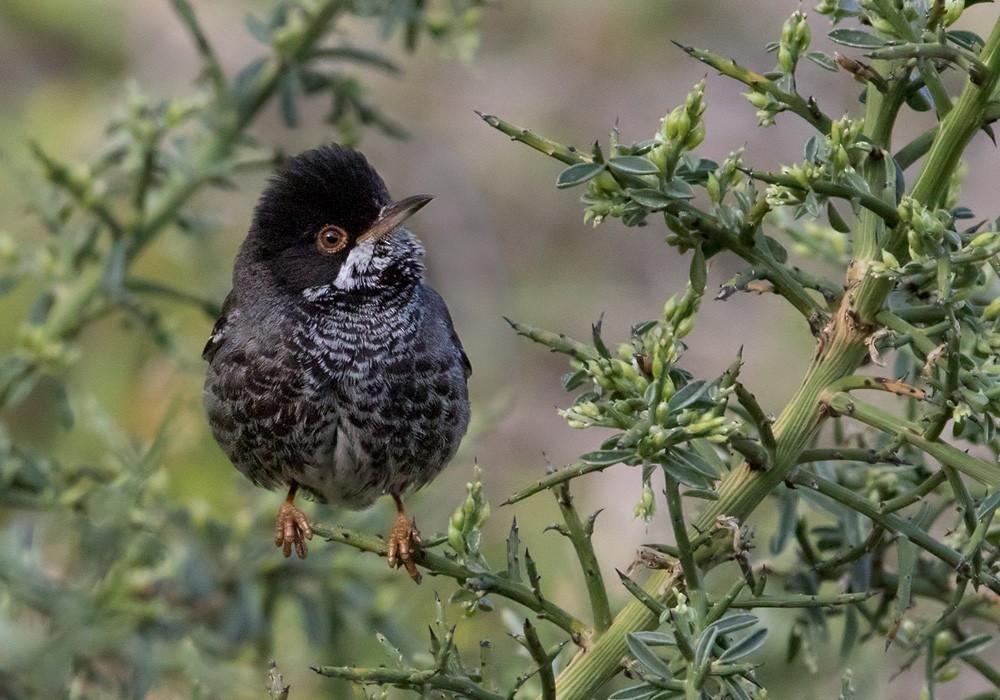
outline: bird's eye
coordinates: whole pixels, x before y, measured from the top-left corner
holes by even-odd
[[[341,228],[333,225],[328,225],[320,229],[316,237],[317,248],[320,253],[326,255],[331,255],[340,251],[347,245],[349,238],[347,232]]]

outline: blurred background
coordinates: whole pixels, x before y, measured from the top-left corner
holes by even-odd
[[[428,280],[444,295],[472,362],[473,430],[452,465],[409,503],[424,533],[443,530],[478,460],[487,497],[496,504],[543,473],[547,462],[560,467],[600,445],[602,434],[570,430],[555,410],[570,403],[558,380],[567,369],[564,359],[513,335],[502,316],[584,338],[600,317],[608,344],[625,340],[632,324],[658,316],[667,297],[683,291],[689,263],[663,244],[663,226],[629,229],[612,220],[595,229],[583,225],[577,191],[555,190],[560,165],[488,128],[473,110],[493,114],[562,142],[587,147],[619,123],[623,141],[645,140],[706,71],[670,41],[708,48],[761,72],[772,68],[775,58],[762,49],[800,2],[606,2],[595,0],[502,0],[484,8],[478,49],[466,56],[445,55],[428,44],[412,54],[401,51],[399,37],[383,43],[376,27],[359,20],[347,27],[357,44],[390,52],[403,70],[400,75],[367,74],[371,99],[410,133],[405,141],[366,131],[359,144],[397,198],[422,192],[437,196],[410,225],[427,247]],[[0,146],[6,167],[0,172],[0,230],[28,242],[45,236],[21,189],[29,137],[69,162],[88,157],[101,141],[102,130],[133,81],[153,97],[173,97],[190,90],[199,67],[196,54],[166,0],[4,0],[0,5]],[[170,412],[174,416],[165,458],[169,492],[198,512],[235,513],[248,502],[278,506],[281,495],[256,493],[233,469],[211,439],[199,405],[204,369],[199,353],[214,320],[190,308],[164,306],[165,321],[176,332],[176,350],[166,354],[113,318],[82,338],[83,355],[69,378],[93,411],[108,414],[129,434],[149,440]],[[706,301],[682,365],[698,377],[716,377],[743,347],[744,380],[768,411],[777,412],[794,390],[811,353],[812,336],[794,311],[775,296],[736,295],[727,301]],[[240,176],[233,189],[203,192],[189,209],[208,217],[214,226],[199,237],[164,236],[138,265],[147,278],[168,280],[219,302],[228,291],[232,263],[267,173]],[[719,160],[745,145],[747,163],[767,169],[798,160],[810,129],[789,115],[779,115],[775,126],[762,132],[738,84],[708,74],[707,136],[700,154]],[[646,524],[631,517],[642,490],[639,475],[619,466],[576,483],[580,511],[604,508],[593,537],[617,604],[626,600],[613,571],[630,567],[640,543],[670,539],[665,516]],[[559,517],[546,493],[512,507],[494,507],[485,550],[500,560],[512,517],[535,555],[551,598],[570,601],[582,591],[569,544],[543,527]],[[299,613],[280,614],[275,655],[295,697],[349,697],[347,684],[314,676],[308,665],[382,664],[370,628],[330,629],[325,633],[350,639],[351,655],[329,659],[308,642]],[[419,589],[378,562],[362,570],[387,591],[364,600],[397,622],[392,642],[408,652],[425,646],[424,628],[407,621],[433,618],[433,590],[449,595],[453,583],[428,579]],[[267,2],[192,1],[230,76],[263,50],[244,28],[245,14],[268,6]],[[854,670],[858,697],[912,697],[920,687],[920,671],[889,683],[903,658],[873,639],[864,649],[872,653],[843,661]],[[87,449],[86,438],[54,428],[53,405],[41,394],[2,418],[12,436],[56,454]],[[326,105],[306,102],[299,129],[287,130],[274,110],[253,130],[260,143],[296,152],[337,138],[322,119]],[[859,113],[860,86],[844,73],[828,73],[806,61],[800,70],[826,114]],[[773,634],[761,678],[774,697],[800,697],[805,668],[785,666],[781,634]],[[311,505],[316,520],[382,531],[391,523],[391,504],[380,503],[361,517]],[[33,297],[28,287],[0,299],[0,343],[7,348]],[[994,177],[968,181],[964,203],[983,217],[996,216]],[[236,657],[233,697],[259,697],[266,670]],[[480,636],[503,637],[507,628],[496,611],[460,628],[469,650]],[[996,173],[996,150],[981,134],[968,155],[972,173]],[[841,669],[823,665],[808,681],[817,697],[833,696],[839,690]],[[710,271],[710,291],[741,269],[737,261],[717,257]],[[968,13],[965,27],[986,33],[998,14],[985,4]],[[815,47],[833,52],[825,37],[826,18],[811,14]],[[929,115],[907,115],[901,133],[915,135],[930,126]],[[773,633],[787,626],[792,618],[777,612],[766,619]],[[332,561],[354,567],[361,554],[344,550]],[[967,671],[952,685],[975,691],[978,680]],[[759,543],[768,536],[768,515],[757,515]],[[16,527],[18,514],[0,512],[0,527]],[[835,635],[818,654],[837,652]],[[169,685],[157,688],[157,697],[175,697]],[[570,608],[586,608],[582,596]]]

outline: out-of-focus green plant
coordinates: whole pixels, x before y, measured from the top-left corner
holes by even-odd
[[[402,129],[373,105],[358,69],[398,70],[382,53],[355,45],[341,25],[351,14],[378,21],[386,39],[399,34],[411,49],[422,35],[465,52],[474,44],[479,2],[417,3],[402,1],[285,0],[248,20],[249,31],[261,42],[260,55],[235,75],[226,75],[188,0],[170,0],[202,59],[201,77],[193,93],[164,101],[133,90],[109,125],[105,143],[89,162],[70,165],[36,142],[30,148],[43,177],[26,178],[26,189],[49,234],[37,247],[6,233],[0,241],[0,292],[20,285],[38,293],[30,316],[20,325],[14,345],[0,354],[0,411],[21,423],[28,417],[25,399],[37,392],[62,404],[61,413],[77,444],[100,445],[95,461],[78,461],[17,443],[0,424],[0,511],[5,525],[0,545],[0,697],[141,697],[157,688],[214,698],[241,694],[235,688],[263,687],[267,661],[274,652],[274,616],[283,600],[299,606],[305,636],[315,648],[340,656],[353,648],[348,629],[370,629],[388,610],[369,585],[371,570],[351,564],[333,566],[332,548],[292,567],[275,558],[265,534],[272,526],[251,501],[221,519],[178,498],[171,488],[163,453],[172,433],[169,419],[149,445],[124,434],[97,404],[66,379],[67,370],[83,360],[79,336],[110,317],[146,330],[165,351],[173,351],[173,335],[161,312],[165,302],[194,305],[209,314],[217,312],[216,301],[144,278],[135,270],[154,243],[163,238],[207,231],[190,200],[205,188],[223,186],[241,170],[269,168],[281,158],[272,147],[255,141],[248,131],[265,109],[276,102],[288,127],[296,126],[300,101],[318,97],[330,101],[329,123],[342,140],[354,141],[365,127],[398,136]],[[32,442],[46,447],[57,442],[54,434]]]
[[[155,237],[198,226],[184,213],[191,195],[242,168],[272,161],[247,145],[246,129],[263,105],[277,98],[291,124],[300,93],[330,92],[336,124],[351,130],[360,122],[395,132],[391,122],[360,99],[356,84],[325,67],[329,58],[383,65],[373,54],[326,43],[331,23],[348,11],[381,17],[388,31],[402,26],[409,45],[423,32],[467,51],[477,3],[450,3],[448,15],[424,2],[288,3],[251,29],[273,52],[231,80],[224,76],[188,5],[174,0],[204,59],[205,90],[195,98],[153,107],[141,98],[113,128],[111,146],[87,167],[66,166],[35,148],[51,186],[35,198],[54,239],[34,256],[10,240],[0,246],[13,278],[39,278],[45,290],[3,366],[3,404],[12,411],[38,383],[50,383],[108,448],[99,464],[70,465],[3,440],[0,502],[13,514],[0,553],[1,690],[11,693],[140,694],[164,682],[185,681],[194,693],[225,694],[240,652],[252,647],[263,680],[275,604],[284,595],[299,600],[308,632],[337,665],[346,654],[329,630],[346,615],[377,632],[388,661],[367,666],[319,665],[316,673],[351,681],[365,698],[386,698],[393,687],[432,697],[498,700],[535,696],[548,700],[763,697],[755,655],[769,635],[755,612],[776,607],[800,611],[785,640],[789,659],[817,666],[816,645],[837,624],[844,656],[863,644],[897,644],[924,667],[926,698],[968,666],[1000,690],[1000,668],[984,651],[994,640],[978,623],[1000,623],[1000,544],[994,518],[1000,499],[996,414],[1000,411],[999,228],[960,205],[961,156],[973,137],[1000,116],[1000,22],[987,38],[951,26],[971,2],[904,0],[824,0],[816,10],[835,21],[829,38],[845,48],[835,57],[813,50],[806,12],[796,11],[780,29],[774,70],[759,74],[702,49],[680,48],[743,86],[763,128],[794,114],[816,130],[803,146],[803,160],[771,172],[753,168],[738,151],[719,164],[697,154],[706,135],[707,82],[700,82],[647,141],[626,145],[613,130],[608,146],[582,152],[485,114],[487,124],[565,164],[557,188],[583,187],[584,220],[596,225],[612,216],[631,226],[665,225],[667,245],[692,257],[688,285],[655,319],[637,323],[626,341],[609,347],[597,323],[587,343],[512,320],[514,331],[570,359],[563,385],[577,396],[563,412],[570,427],[609,430],[601,448],[516,493],[508,503],[551,492],[562,519],[553,529],[571,542],[591,611],[579,616],[543,585],[548,570],[567,574],[564,564],[535,561],[513,522],[502,562],[490,561],[480,543],[490,508],[477,473],[442,534],[428,537],[414,559],[430,573],[458,584],[446,603],[438,598],[427,653],[402,652],[357,571],[361,559],[330,573],[331,548],[317,548],[304,567],[273,563],[253,510],[222,523],[195,514],[168,498],[161,456],[169,428],[148,446],[137,445],[58,382],[79,354],[73,341],[84,327],[113,313],[137,320],[167,345],[170,338],[147,299],[159,296],[211,309],[212,303],[135,277],[132,264]],[[719,376],[696,378],[683,368],[685,343],[706,292],[708,260],[735,254],[747,267],[722,286],[720,300],[743,291],[775,294],[788,302],[817,339],[809,367],[780,415],[769,417],[740,379],[741,352]],[[642,582],[621,571],[617,581],[635,598],[616,612],[591,539],[598,517],[578,512],[570,488],[575,479],[619,465],[633,468],[644,489],[634,514],[647,521],[652,542],[640,558],[652,570]],[[461,647],[448,603],[467,616],[494,616],[524,652],[520,663],[495,663],[489,641],[472,653]],[[813,65],[863,83],[861,112],[833,119],[799,86]],[[769,552],[785,555],[763,567],[744,522],[767,501],[780,514]],[[891,142],[902,109],[935,112],[938,126],[901,147]],[[346,528],[315,524],[318,536],[384,557],[384,540]],[[840,267],[842,278],[828,279],[793,264],[793,253]],[[952,96],[941,76],[946,69],[965,74],[961,93]],[[290,694],[273,665],[266,691],[279,699]],[[880,406],[858,398],[867,389],[887,394]],[[841,694],[852,698],[852,673],[846,669]],[[628,687],[607,687],[624,672]]]
[[[616,699],[764,697],[754,658],[768,634],[753,611],[780,606],[800,611],[785,640],[788,658],[816,667],[816,645],[837,624],[845,657],[860,645],[898,645],[925,668],[924,698],[969,667],[1000,692],[1000,674],[989,631],[1000,619],[1000,532],[993,521],[1000,498],[996,418],[1000,409],[1000,302],[997,298],[1000,244],[997,221],[960,206],[961,156],[975,134],[1000,117],[1000,22],[987,38],[951,26],[971,3],[907,0],[824,0],[816,10],[834,22],[828,37],[843,48],[834,56],[810,49],[812,35],[805,12],[795,11],[766,50],[776,53],[775,69],[759,74],[703,49],[681,46],[685,53],[744,85],[763,128],[794,114],[816,130],[803,146],[803,160],[773,172],[756,169],[737,151],[720,164],[696,152],[705,137],[706,83],[700,82],[648,140],[626,145],[613,130],[608,147],[580,151],[486,114],[487,124],[566,165],[555,182],[558,188],[583,187],[584,221],[597,225],[611,216],[630,226],[666,225],[668,246],[692,256],[688,290],[668,302],[660,319],[637,324],[627,342],[609,348],[597,324],[588,343],[512,321],[516,332],[570,358],[564,387],[579,394],[563,414],[571,427],[611,430],[602,447],[511,497],[510,503],[549,490],[565,520],[555,528],[572,540],[590,601],[592,622],[584,623],[542,593],[538,569],[512,527],[506,566],[489,567],[457,524],[448,538],[452,552],[422,551],[420,565],[460,582],[463,599],[507,597],[562,630],[579,650],[568,660],[559,646],[542,647],[531,617],[510,626],[532,660],[512,685],[460,661],[454,647],[435,636],[433,666],[404,662],[399,669],[326,667],[316,670],[370,686],[379,683],[452,697],[586,700],[611,692],[607,682],[624,671],[632,683],[609,696]],[[817,339],[807,371],[778,417],[768,416],[740,380],[740,356],[718,378],[695,378],[682,368],[685,335],[692,329],[705,288],[707,260],[733,254],[748,265],[719,292],[720,300],[742,291],[777,294],[794,308]],[[569,493],[571,481],[615,465],[632,466],[645,487],[635,515],[648,521],[652,540],[643,559],[654,570],[641,585],[623,572],[619,581],[635,598],[613,616],[590,538],[596,520],[578,516]],[[833,118],[801,86],[808,67],[835,71],[864,85],[859,113]],[[752,549],[746,519],[765,504],[775,504],[780,520],[769,553],[786,555],[764,567]],[[903,109],[934,112],[939,124],[903,146],[892,142]],[[791,252],[841,267],[842,278],[828,279],[793,264]],[[727,593],[710,594],[704,576],[725,561],[734,561]],[[960,94],[950,94],[943,73],[964,73]],[[470,485],[470,499],[452,521],[463,524],[480,491]],[[882,391],[888,399],[877,406],[858,396],[865,390]],[[319,533],[346,543],[351,533],[320,527]],[[843,696],[853,697],[851,672],[844,671]]]

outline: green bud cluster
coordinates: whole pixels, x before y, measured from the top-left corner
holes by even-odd
[[[947,210],[931,210],[909,197],[903,197],[897,208],[901,223],[906,226],[909,251],[910,257],[916,261],[927,261],[939,257],[943,251],[942,245],[951,217]]]
[[[732,152],[716,171],[708,174],[706,185],[706,190],[712,203],[717,205],[721,203],[727,191],[738,183],[743,177],[741,170],[744,166],[743,157],[744,149],[741,148]]]
[[[802,203],[811,189],[814,182],[825,179],[829,179],[829,167],[824,163],[807,162],[781,167],[781,174],[790,176],[798,186],[794,187],[787,187],[783,185],[770,185],[765,194],[767,202],[773,207],[793,206]]]
[[[888,36],[906,39],[898,34],[896,27],[892,21],[885,17],[879,3],[872,0],[862,0],[860,4],[865,16],[865,22],[879,32]],[[892,4],[899,7],[895,8],[906,22],[909,23],[921,20],[923,15],[926,11],[926,3],[920,3],[923,8],[917,7],[917,3],[906,1]]]
[[[621,218],[624,214],[628,200],[623,191],[621,186],[609,171],[603,171],[587,183],[586,191],[582,199],[586,206],[584,213],[584,223],[598,226],[606,218]]]
[[[702,293],[689,288],[685,295],[667,300],[660,321],[638,326],[630,343],[621,344],[614,355],[600,344],[601,350],[586,359],[577,357],[570,361],[576,376],[584,376],[592,382],[593,390],[580,395],[575,403],[560,413],[572,428],[608,427],[626,431],[614,441],[616,449],[634,449],[638,458],[649,459],[680,443],[696,438],[705,438],[714,442],[725,442],[734,428],[724,417],[727,399],[734,390],[735,373],[732,378],[727,374],[706,389],[698,401],[674,405],[673,400],[690,381],[688,376],[675,366],[684,349],[682,338],[692,330]],[[653,512],[643,506],[643,513]]]
[[[633,517],[637,519],[641,519],[645,522],[649,522],[655,514],[656,509],[655,496],[650,484],[648,482],[643,485],[642,496],[640,502],[635,505],[633,511]]]
[[[479,556],[480,529],[489,516],[492,508],[482,492],[481,475],[480,467],[477,463],[474,468],[474,476],[473,481],[467,484],[467,496],[465,500],[454,512],[449,520],[447,534],[449,546],[460,556]]]
[[[705,136],[705,127],[702,116],[706,108],[706,102],[704,98],[705,81],[701,80],[686,97],[684,104],[678,106],[661,119],[660,128],[654,138],[655,142],[649,152],[648,157],[667,178],[671,177],[680,156],[683,152],[692,150],[702,143]]]
[[[782,27],[779,44],[777,51],[779,65],[782,71],[787,74],[793,73],[800,56],[808,49],[811,39],[811,33],[804,13],[799,10],[792,14]]]
[[[748,93],[743,93],[744,97],[757,109],[756,115],[760,126],[765,127],[772,126],[776,115],[785,109],[785,106],[770,94],[765,92],[756,91],[752,91]]]
[[[851,150],[855,148],[864,125],[863,119],[854,120],[845,115],[839,119],[832,122],[830,132],[824,139],[827,160],[835,176],[852,169],[850,154]]]
[[[80,351],[68,343],[53,338],[42,325],[25,324],[19,329],[16,340],[18,349],[26,353],[33,361],[42,365],[48,373],[59,374],[79,359]]]

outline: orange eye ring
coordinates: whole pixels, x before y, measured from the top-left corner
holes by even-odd
[[[316,243],[318,251],[322,254],[327,255],[332,255],[344,249],[348,243],[349,237],[345,230],[335,225],[327,225],[318,231],[316,238]]]

